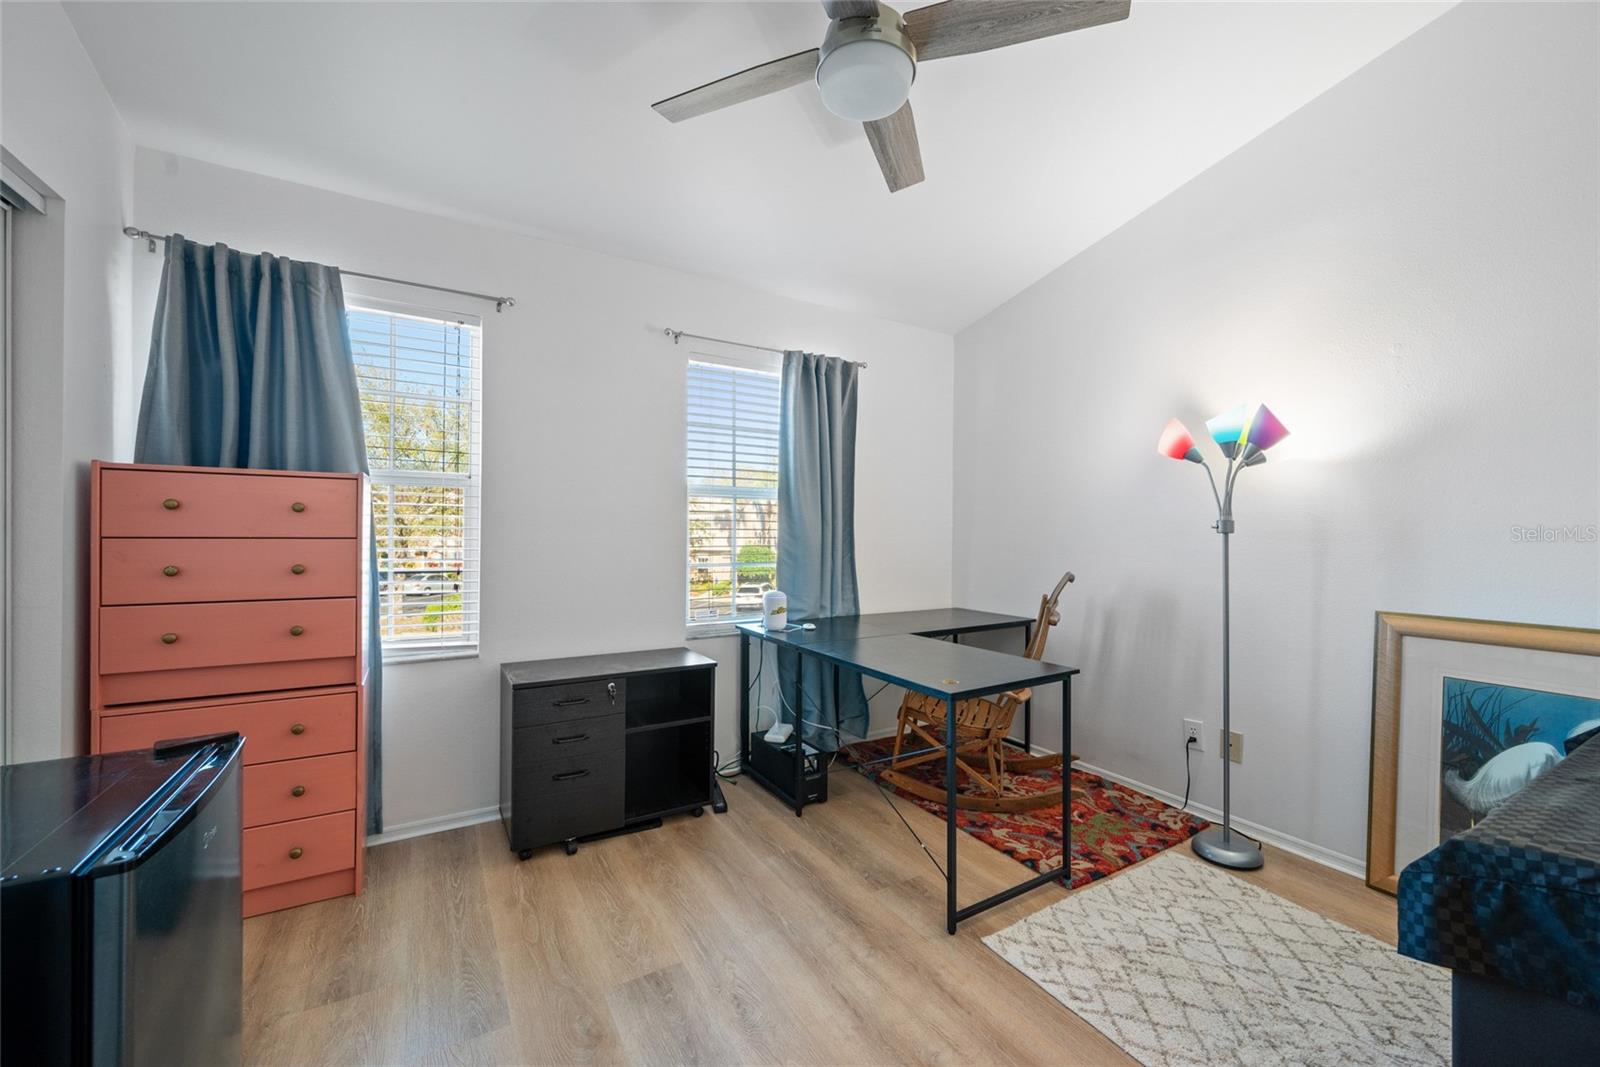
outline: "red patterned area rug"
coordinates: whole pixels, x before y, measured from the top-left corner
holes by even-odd
[[[1184,841],[1210,826],[1208,822],[1139,792],[1078,769],[1072,771],[1071,835],[1072,839],[1071,887],[1083,886]],[[1061,808],[1059,804],[1028,811],[997,813],[957,810],[959,828],[1037,871],[1061,867]],[[892,750],[892,740],[870,740],[841,748],[839,756],[876,782]],[[1034,793],[1060,788],[1060,772],[1051,770],[1009,777],[1012,790]],[[940,760],[915,766],[906,773],[940,787],[944,785],[944,761]],[[916,797],[896,787],[896,794],[943,819],[946,806]]]

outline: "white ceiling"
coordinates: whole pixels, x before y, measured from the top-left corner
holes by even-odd
[[[567,242],[728,279],[794,297],[953,332],[969,324],[1442,13],[1449,3],[1134,3],[1129,20],[999,51],[923,63],[912,96],[928,180],[889,195],[859,126],[831,116],[808,85],[674,126],[650,110],[649,103],[738,69],[817,45],[827,22],[818,3],[567,3],[521,4],[68,3],[68,13],[138,144],[426,211],[512,227]]]

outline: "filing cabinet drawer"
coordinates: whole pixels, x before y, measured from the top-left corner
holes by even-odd
[[[561,798],[583,788],[616,785],[620,792],[623,777],[624,753],[620,747],[611,750],[535,760],[522,753],[518,752],[515,768],[519,796],[539,798]]]
[[[518,765],[530,765],[570,757],[585,758],[598,753],[615,752],[619,760],[624,738],[624,721],[622,716],[615,715],[518,728],[513,741]]]
[[[265,539],[107,538],[101,542],[101,603],[105,605],[133,605],[166,603],[355,597],[359,594],[360,542],[355,539]]]
[[[626,701],[626,678],[617,678],[544,686],[518,688],[513,691],[514,725],[520,727],[553,723],[623,713]]]
[[[533,848],[593,833],[600,833],[620,827],[624,821],[624,798],[619,759],[618,774],[608,780],[581,779],[572,781],[556,794],[520,798],[512,830],[512,837],[518,849]]]
[[[352,478],[190,472],[173,470],[108,468],[100,471],[101,536],[108,537],[312,537],[354,538],[359,536],[360,484]]]

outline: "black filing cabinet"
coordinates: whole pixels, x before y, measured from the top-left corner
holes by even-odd
[[[687,812],[697,816],[711,803],[713,784],[712,724],[715,661],[682,648],[502,664],[500,812],[512,850],[527,860],[536,847],[563,842],[571,855],[581,840],[658,826],[664,816]]]

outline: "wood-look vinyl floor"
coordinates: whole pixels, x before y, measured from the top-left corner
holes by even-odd
[[[1040,890],[964,925],[954,938],[943,933],[944,882],[874,785],[848,771],[832,775],[830,800],[797,818],[751,781],[727,788],[729,813],[670,819],[663,828],[583,846],[573,858],[552,847],[519,864],[496,822],[381,846],[368,851],[366,893],[250,919],[245,933],[245,1060],[262,1064],[737,1064],[741,1063],[1132,1064],[1130,1057],[983,946],[980,938],[1065,895],[1058,889]],[[1395,926],[1394,900],[1315,864],[1275,850],[1262,871],[1237,875],[1392,944]],[[1027,869],[962,833],[959,844],[961,900],[970,901],[1023,879]],[[943,854],[943,822],[899,799],[898,807],[938,856]]]

